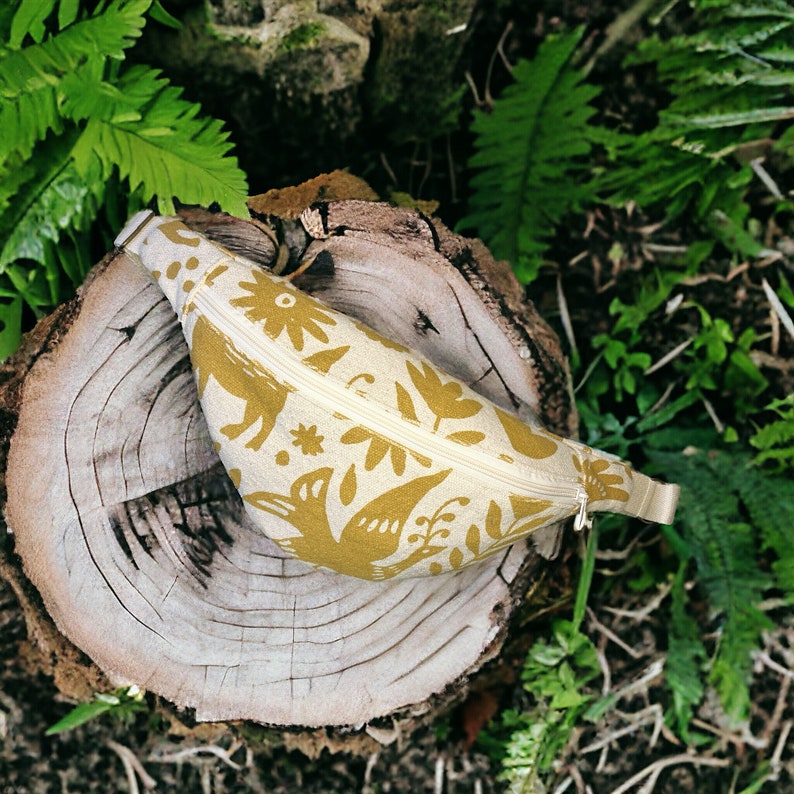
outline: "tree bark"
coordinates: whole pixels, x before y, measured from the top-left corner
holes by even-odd
[[[105,676],[110,687],[134,683],[194,712],[198,721],[249,720],[278,727],[365,726],[374,734],[392,723],[430,717],[464,695],[474,674],[498,654],[517,604],[544,564],[534,545],[522,543],[478,565],[438,577],[372,583],[347,577],[289,558],[249,523],[237,492],[218,460],[200,410],[187,347],[175,316],[156,285],[123,254],[110,254],[95,268],[77,298],[37,326],[18,355],[4,365],[0,399],[4,433],[6,516],[16,553],[6,555],[3,571],[29,605],[27,621],[51,655],[69,657],[86,675],[60,675],[69,694],[83,694]],[[557,431],[570,433],[575,417],[567,381],[567,368],[553,333],[529,304],[519,301],[520,289],[477,241],[466,241],[417,212],[374,203],[342,202],[322,206],[325,219],[338,232],[323,240],[307,237],[284,201],[302,207],[329,188],[312,185],[305,193],[263,196],[250,200],[257,220],[247,222],[199,211],[185,213],[189,224],[228,247],[271,266],[298,268],[295,281],[328,303],[409,344],[514,413],[546,417]],[[538,539],[540,551],[553,555],[560,537],[557,530]],[[17,570],[20,560],[47,613]],[[66,639],[57,647],[49,618]],[[81,649],[93,663],[85,664],[72,646]]]

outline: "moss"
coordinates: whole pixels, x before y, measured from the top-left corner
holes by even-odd
[[[318,39],[325,31],[325,25],[319,22],[307,22],[296,27],[282,39],[279,45],[280,51],[287,52],[297,48],[308,46]]]
[[[399,144],[409,140],[431,139],[457,128],[461,96],[466,87],[457,65],[465,42],[465,34],[448,32],[471,18],[473,0],[443,0],[412,7],[408,6],[389,15],[383,15],[376,21],[375,54],[373,69],[366,93],[370,116],[375,125],[390,141]]]

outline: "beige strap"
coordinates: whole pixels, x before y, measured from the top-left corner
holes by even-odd
[[[619,512],[634,516],[649,522],[663,524],[671,524],[674,518],[679,498],[680,488],[677,484],[664,483],[634,471],[632,475],[630,496],[628,502],[620,508]]]

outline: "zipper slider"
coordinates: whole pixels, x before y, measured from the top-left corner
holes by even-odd
[[[587,509],[587,495],[584,490],[580,490],[577,496],[577,500],[579,503],[579,510],[574,520],[573,527],[574,531],[578,533],[585,529],[589,529],[592,527],[593,521],[592,515],[588,514]]]

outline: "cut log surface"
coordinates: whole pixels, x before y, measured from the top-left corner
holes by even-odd
[[[426,710],[434,699],[459,696],[470,676],[497,653],[517,598],[543,561],[524,543],[483,563],[444,576],[380,582],[353,579],[289,558],[247,521],[239,497],[217,458],[199,407],[187,349],[180,327],[160,289],[121,253],[98,265],[53,341],[25,375],[20,397],[0,394],[18,415],[8,452],[6,520],[25,571],[59,630],[118,685],[134,683],[194,712],[198,721],[244,719],[280,726],[360,726],[376,718]],[[326,271],[320,298],[389,331],[388,294],[372,312],[373,280],[351,300],[350,282],[334,297]],[[471,359],[465,333],[460,353],[450,354],[445,337],[443,366],[455,373],[455,354],[468,378]],[[356,238],[337,236],[329,241],[335,262],[367,260],[345,250]],[[242,223],[239,247],[253,246],[251,225]],[[443,312],[430,301],[424,316],[442,318]],[[314,259],[326,241],[315,240],[306,259]],[[413,291],[394,305],[418,304]],[[223,221],[224,245],[235,236]],[[391,280],[385,290],[401,292]],[[555,378],[565,369],[560,357]]]

